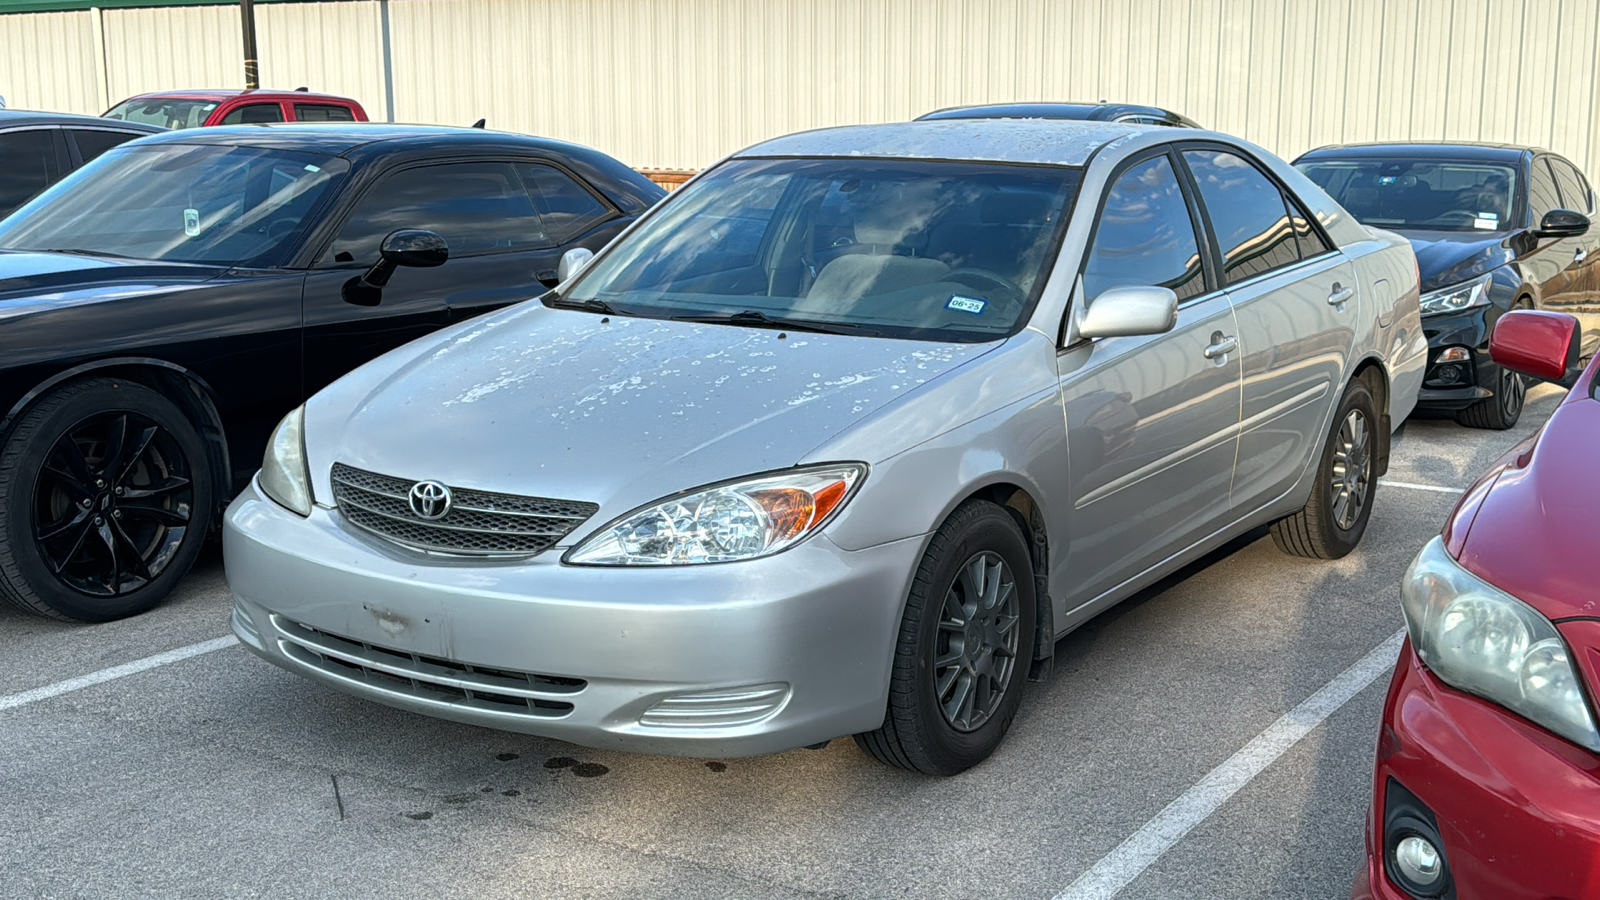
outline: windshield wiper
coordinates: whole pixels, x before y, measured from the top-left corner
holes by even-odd
[[[679,321],[714,324],[728,324],[754,327],[777,328],[807,332],[850,335],[879,336],[880,332],[852,323],[839,323],[780,318],[776,318],[757,310],[749,309],[731,313],[686,315],[669,317],[674,321]]]
[[[605,301],[597,298],[579,300],[569,299],[558,294],[554,294],[545,297],[541,300],[547,307],[577,310],[606,315],[632,316],[636,314],[617,309]]]
[[[49,248],[42,252],[46,252],[96,257],[115,258],[132,258],[125,254],[112,253],[106,251],[72,248]]]

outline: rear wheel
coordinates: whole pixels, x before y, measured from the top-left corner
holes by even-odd
[[[0,452],[0,595],[24,610],[58,618],[94,622],[107,621],[144,612],[158,604],[190,568],[202,545],[212,504],[212,486],[203,442],[180,409],[160,393],[137,383],[112,379],[90,379],[62,387],[27,410]]]
[[[1376,453],[1381,437],[1376,430],[1381,422],[1369,387],[1358,379],[1349,384],[1339,406],[1317,470],[1316,485],[1302,510],[1271,525],[1274,542],[1285,553],[1309,558],[1336,559],[1348,554],[1358,545],[1369,519],[1376,485]]]
[[[883,763],[926,774],[952,776],[988,758],[1002,740],[1019,706],[1035,631],[1034,577],[1027,543],[1016,521],[1003,507],[984,501],[970,501],[957,509],[933,537],[909,593],[895,652],[887,711],[881,728],[855,736],[859,747]]]

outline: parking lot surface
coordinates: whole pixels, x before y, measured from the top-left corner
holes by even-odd
[[[957,778],[934,780],[875,765],[846,738],[819,749],[727,762],[625,755],[433,720],[360,701],[280,671],[231,644],[196,646],[227,635],[228,592],[215,548],[166,605],[143,617],[100,626],[69,625],[0,612],[0,897],[662,898],[1344,898],[1359,862],[1375,732],[1393,651],[1374,669],[1369,656],[1402,628],[1397,585],[1412,556],[1438,529],[1459,491],[1488,463],[1544,422],[1562,392],[1546,385],[1532,390],[1521,424],[1509,433],[1469,430],[1442,419],[1406,424],[1359,551],[1333,564],[1287,557],[1260,530],[1121,605],[1060,642],[1049,683],[1031,684],[1011,733],[994,758]]]

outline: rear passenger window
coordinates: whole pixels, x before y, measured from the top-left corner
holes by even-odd
[[[358,263],[367,264],[377,261],[382,238],[399,229],[421,229],[433,231],[445,238],[452,258],[546,247],[552,243],[510,163],[474,162],[408,168],[385,176],[362,196],[323,260],[324,264]]]
[[[1564,160],[1550,157],[1549,162],[1555,174],[1564,208],[1587,214],[1591,213],[1588,191],[1575,168]]]
[[[55,149],[53,135],[50,129],[29,130],[0,133],[0,217],[7,215],[30,199],[54,180],[56,172]]]
[[[584,233],[611,216],[611,211],[589,191],[566,174],[551,166],[539,164],[525,164],[518,167],[548,232],[556,243],[563,243]]]
[[[141,136],[141,134],[100,130],[82,130],[73,129],[69,130],[76,144],[83,163],[88,163],[105,152],[128,141]]]
[[[1293,196],[1285,194],[1292,225],[1299,248],[1300,258],[1307,259],[1329,252],[1333,249],[1312,221],[1310,216]]]
[[[1137,163],[1122,174],[1107,192],[1083,274],[1085,298],[1089,303],[1109,288],[1127,285],[1152,285],[1171,288],[1180,300],[1200,294],[1205,290],[1202,262],[1190,212],[1169,158],[1163,155]]]
[[[1183,155],[1193,174],[1224,260],[1224,282],[1232,284],[1298,262],[1300,254],[1283,195],[1277,186],[1250,162],[1235,154],[1218,150],[1188,150]]]
[[[297,104],[294,107],[296,119],[302,122],[326,122],[330,121],[345,122],[352,122],[356,120],[353,111],[346,107],[326,104]]]
[[[1561,200],[1554,180],[1544,159],[1540,158],[1533,161],[1529,189],[1529,206],[1533,225],[1537,225],[1546,213],[1561,206]]]
[[[227,114],[219,124],[225,125],[275,123],[284,121],[281,106],[276,103],[261,103],[243,106],[235,109]]]

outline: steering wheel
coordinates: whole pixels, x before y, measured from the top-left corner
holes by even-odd
[[[986,294],[988,299],[1019,305],[1024,301],[1026,294],[1014,281],[990,270],[976,267],[959,267],[950,270],[937,280],[961,284],[982,291]]]
[[[1464,209],[1453,209],[1441,213],[1433,217],[1428,221],[1439,221],[1453,218],[1458,218],[1468,220],[1474,220],[1479,216],[1476,211]]]
[[[258,231],[270,238],[277,239],[289,234],[299,225],[299,219],[294,217],[281,217],[265,223]]]

